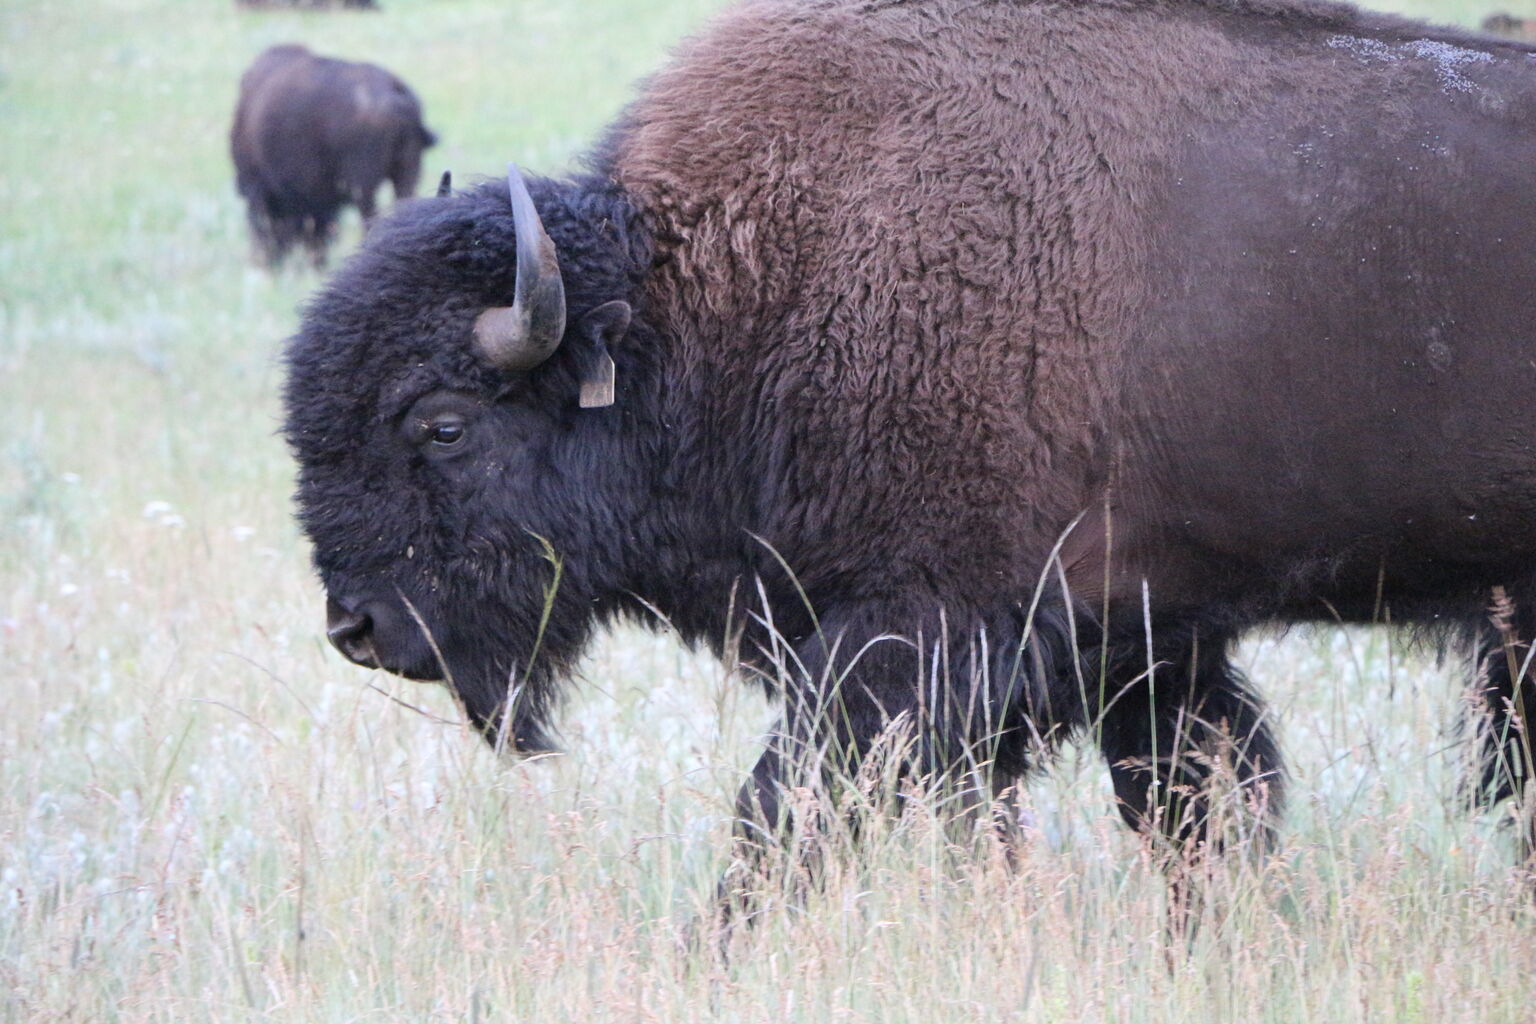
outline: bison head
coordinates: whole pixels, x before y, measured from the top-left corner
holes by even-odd
[[[655,449],[645,410],[654,397],[642,382],[646,355],[630,311],[648,255],[624,199],[598,182],[532,182],[532,193],[514,169],[508,181],[407,205],[370,233],[364,246],[311,303],[288,350],[285,434],[299,465],[297,504],[328,599],[328,635],[349,660],[417,679],[446,681],[487,738],[525,752],[544,748],[552,686],[579,652],[594,622],[629,599],[627,555],[639,525]],[[619,402],[613,405],[611,353],[621,361]]]

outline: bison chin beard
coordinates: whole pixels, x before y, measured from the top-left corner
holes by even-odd
[[[520,755],[531,755],[554,752],[557,748],[549,738],[547,720],[553,701],[551,695],[554,673],[551,666],[529,673],[519,673],[516,678],[499,660],[489,665],[481,665],[471,669],[453,668],[446,682],[475,728],[494,749]]]

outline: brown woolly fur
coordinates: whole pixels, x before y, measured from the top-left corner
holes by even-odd
[[[917,730],[914,770],[964,778],[977,764],[1007,784],[1063,735],[1088,730],[1102,747],[1128,821],[1198,841],[1205,812],[1197,791],[1222,757],[1261,811],[1280,805],[1280,760],[1264,710],[1227,658],[1248,626],[1320,618],[1421,623],[1473,633],[1485,651],[1486,795],[1511,795],[1524,775],[1519,658],[1536,622],[1536,426],[1528,399],[1536,342],[1529,326],[1536,271],[1536,66],[1530,48],[1318,2],[834,2],[749,2],[727,11],[646,84],[577,178],[528,182],[565,277],[568,328],[556,355],[530,372],[498,373],[476,355],[470,329],[479,311],[511,301],[516,233],[502,182],[411,206],[382,226],[313,304],[289,353],[288,437],[301,466],[299,503],[331,601],[332,636],[354,660],[425,678],[448,677],[486,735],[526,749],[542,745],[562,674],[599,621],[660,615],[686,638],[740,661],[784,700],[784,720],[742,795],[742,820],[780,824],[779,790],[818,757],[826,775],[852,768],[893,723]],[[578,409],[575,395],[607,352],[618,366],[615,405]],[[1493,586],[1505,587],[1513,633],[1482,621]]]

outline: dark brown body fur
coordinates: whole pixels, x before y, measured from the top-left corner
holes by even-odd
[[[653,83],[617,150],[617,176],[676,242],[651,285],[691,385],[676,401],[717,411],[694,442],[707,452],[718,435],[763,437],[752,466],[721,468],[761,495],[759,529],[799,572],[813,600],[862,579],[950,611],[1026,601],[1059,538],[1072,595],[1135,626],[1147,599],[1157,620],[1200,624],[1222,646],[1244,625],[1272,619],[1479,621],[1495,584],[1528,593],[1536,560],[1536,433],[1526,394],[1536,377],[1531,288],[1536,281],[1536,220],[1526,202],[1536,167],[1536,76],[1528,56],[1477,39],[1330,7],[1193,4],[916,4],[817,4],[815,12],[741,8]],[[853,464],[859,487],[836,483]]]
[[[560,250],[574,314],[616,297],[635,305],[636,325],[615,351],[621,391],[612,411],[572,408],[582,344],[574,332],[548,364],[509,383],[474,363],[468,314],[504,298],[509,284],[466,254],[507,250],[505,218],[487,190],[398,226],[315,306],[292,353],[289,435],[302,466],[300,501],[332,599],[387,619],[387,587],[409,594],[441,646],[467,707],[492,733],[508,689],[470,655],[526,665],[544,573],[514,528],[546,538],[566,557],[562,589],[511,739],[539,738],[555,680],[604,616],[657,609],[689,639],[718,644],[741,633],[744,661],[766,671],[787,644],[795,671],[778,675],[786,721],[743,794],[743,817],[775,819],[789,754],[828,744],[856,759],[897,716],[923,723],[922,766],[945,772],[981,747],[1004,782],[1027,769],[1035,745],[1087,728],[1102,746],[1128,819],[1196,836],[1200,801],[1156,807],[1146,783],[1199,784],[1210,762],[1184,756],[1231,743],[1237,772],[1261,805],[1278,805],[1280,764],[1265,715],[1226,657],[1248,626],[1319,618],[1445,624],[1478,636],[1484,653],[1484,795],[1506,795],[1519,785],[1521,707],[1501,644],[1536,627],[1536,425],[1524,399],[1536,375],[1536,218],[1522,201],[1536,178],[1536,66],[1526,49],[1326,4],[847,2],[747,4],[728,12],[648,84],[594,160],[595,177],[539,185],[534,196]],[[409,403],[340,378],[340,365],[399,368],[400,389],[479,395],[487,424],[522,422],[469,491],[405,474],[427,505],[380,497],[376,514],[342,507],[340,483],[392,473],[375,429]],[[375,629],[385,667],[430,676],[431,660],[401,626]],[[428,594],[378,536],[453,555]],[[1493,587],[1515,598],[1517,632],[1499,635],[1482,624]],[[364,297],[379,275],[399,275],[397,306]],[[451,532],[472,534],[481,554],[469,558]]]
[[[1199,7],[972,5],[913,4],[870,15],[850,3],[766,29],[749,7],[653,84],[616,156],[618,180],[677,239],[650,288],[693,386],[675,400],[759,421],[709,424],[717,432],[760,435],[794,457],[746,474],[772,516],[758,525],[810,579],[858,571],[947,591],[991,577],[998,601],[1032,590],[1046,555],[1074,517],[1110,506],[1120,538],[1110,600],[1139,605],[1143,577],[1160,601],[1190,605],[1247,600],[1274,611],[1325,595],[1289,593],[1322,554],[1337,587],[1360,587],[1356,616],[1371,617],[1383,557],[1391,593],[1444,595],[1426,560],[1487,584],[1527,574],[1536,545],[1533,481],[1536,430],[1520,399],[1532,378],[1529,285],[1536,277],[1536,219],[1513,215],[1536,152],[1536,83],[1525,58],[1477,43],[1476,63],[1443,64],[1469,86],[1446,85],[1435,57],[1414,55],[1416,32],[1350,36],[1371,27],[1233,17]],[[1098,599],[1104,587],[1098,528],[1074,530],[1073,592]],[[892,537],[965,539],[938,551],[891,563]],[[830,484],[849,460],[867,469],[857,490]],[[815,76],[768,75],[790,55]],[[816,551],[819,528],[836,531],[835,550]],[[770,321],[774,344],[740,325]],[[988,38],[1013,43],[989,64]],[[780,49],[745,53],[764,34]],[[910,72],[915,51],[938,66]],[[1261,563],[1257,577],[1232,560]]]

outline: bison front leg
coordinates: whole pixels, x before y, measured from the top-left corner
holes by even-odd
[[[738,797],[733,862],[720,883],[718,908],[727,927],[756,915],[777,897],[793,902],[816,884],[822,863],[832,839],[855,841],[868,815],[898,812],[905,792],[942,792],[946,814],[955,828],[972,828],[987,814],[999,839],[1009,844],[1020,836],[1010,787],[1018,771],[998,771],[995,764],[1000,723],[993,720],[987,672],[960,653],[941,627],[901,638],[876,627],[902,619],[866,614],[840,628],[824,620],[822,631],[795,650],[793,678],[782,679],[786,713]]]
[[[721,878],[717,893],[717,917],[724,943],[737,925],[750,921],[775,904],[796,904],[818,884],[824,859],[838,838],[854,838],[859,830],[858,818],[889,795],[876,791],[885,778],[865,779],[868,756],[883,730],[838,728],[823,708],[812,711],[791,711],[775,728],[764,751],[737,795],[731,862]]]
[[[1261,704],[1228,659],[1233,637],[1224,634],[1204,635],[1196,627],[1175,623],[1157,629],[1149,646],[1144,637],[1122,638],[1111,644],[1099,713],[1093,729],[1109,767],[1122,815],[1130,826],[1165,841],[1172,862],[1188,863],[1232,840],[1269,840],[1271,821],[1281,806],[1283,780],[1281,758]]]
[[[775,887],[775,866],[782,868],[788,863],[795,823],[789,812],[796,788],[791,774],[799,769],[784,748],[788,738],[782,722],[739,792],[736,803],[730,861],[717,886],[715,912],[722,948],[728,944],[733,928],[760,915],[769,903],[768,890]],[[803,820],[798,823],[802,830],[810,824]]]

